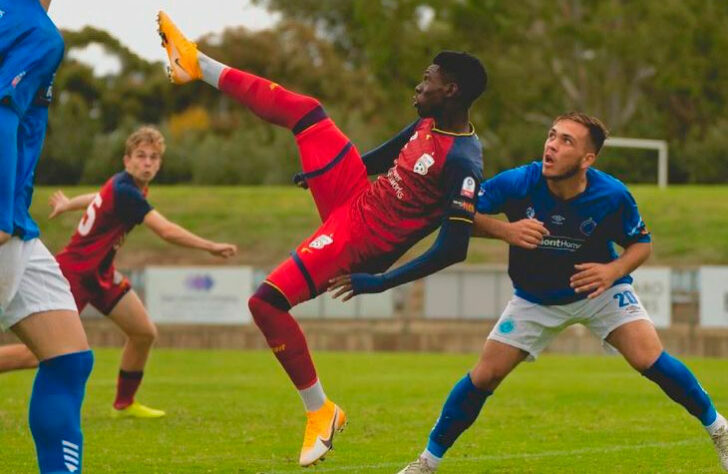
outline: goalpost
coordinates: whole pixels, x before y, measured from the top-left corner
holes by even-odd
[[[668,146],[666,140],[645,139],[641,139],[621,137],[611,137],[606,140],[604,144],[606,146],[626,148],[633,148],[658,150],[658,187],[662,189],[666,188],[668,184]]]

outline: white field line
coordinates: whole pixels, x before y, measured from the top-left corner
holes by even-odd
[[[638,445],[633,444],[604,447],[583,448],[564,450],[557,450],[529,453],[498,454],[467,457],[468,458],[458,458],[448,457],[443,461],[444,465],[470,464],[483,461],[499,461],[517,459],[530,459],[552,457],[566,457],[587,454],[601,454],[626,451],[636,451],[646,449],[658,448],[662,449],[695,444],[709,444],[708,437],[702,437],[672,442],[647,443]],[[408,461],[396,463],[392,462],[373,464],[353,465],[337,467],[325,467],[320,464],[315,467],[315,472],[340,472],[375,469],[393,468],[394,470],[403,468],[406,463],[413,460],[418,453],[413,453],[412,458]],[[267,471],[273,474],[291,471]]]

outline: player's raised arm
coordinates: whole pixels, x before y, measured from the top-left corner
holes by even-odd
[[[412,136],[419,121],[419,119],[402,130],[392,138],[374,149],[362,155],[362,160],[367,170],[367,175],[374,175],[384,173],[390,168],[397,157],[401,149],[405,146]]]
[[[476,205],[477,213],[474,218],[473,236],[499,239],[511,245],[529,249],[535,249],[541,241],[544,235],[548,235],[548,231],[542,222],[534,218],[527,218],[516,220],[512,222],[500,220],[487,216],[505,212],[512,200],[522,198],[524,194],[537,177],[538,163],[534,163],[503,172],[485,181],[481,184]]]
[[[51,219],[65,212],[86,209],[91,203],[97,193],[90,193],[77,196],[69,199],[61,190],[58,190],[49,197],[49,206],[51,207],[51,211],[49,217]]]
[[[227,258],[234,256],[237,252],[237,246],[231,244],[214,242],[198,236],[175,223],[170,221],[157,211],[151,210],[144,218],[143,223],[160,237],[166,241],[176,245],[208,251],[211,255]]]
[[[510,222],[494,218],[483,214],[477,213],[474,218],[473,237],[491,238],[501,240],[511,245],[529,249],[535,249],[541,241],[544,236],[548,235],[548,231],[542,222],[536,219],[525,218],[514,222]]]

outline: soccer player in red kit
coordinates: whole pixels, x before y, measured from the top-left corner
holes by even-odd
[[[446,51],[438,54],[415,90],[414,104],[420,117],[385,144],[362,156],[324,111],[317,99],[291,92],[273,82],[224,65],[199,52],[195,44],[187,40],[163,11],[158,16],[159,33],[170,60],[169,77],[177,85],[200,79],[230,95],[262,119],[291,130],[298,145],[303,172],[297,176],[297,183],[310,189],[323,224],[268,276],[248,302],[252,315],[274,353],[301,395],[308,417],[299,463],[306,467],[322,459],[331,447],[334,432],[343,428],[347,415],[325,396],[300,327],[289,313],[290,308],[329,289],[349,297],[363,293],[375,293],[433,273],[466,257],[476,198],[476,185],[482,178],[482,147],[469,121],[469,107],[486,87],[486,72],[479,60],[469,54]],[[437,228],[441,228],[435,244],[419,258],[383,274],[407,249]],[[367,175],[382,174],[370,184]]]
[[[143,223],[163,239],[173,244],[207,251],[213,255],[226,258],[234,255],[238,249],[234,245],[206,240],[169,221],[149,204],[146,198],[148,187],[160,168],[165,147],[163,135],[153,127],[145,126],[132,133],[127,139],[124,160],[125,170],[114,175],[103,185],[99,192],[77,196],[69,200],[60,190],[50,197],[51,218],[68,211],[86,209],[70,242],[56,257],[63,274],[68,281],[79,312],[89,303],[114,322],[128,336],[122,354],[115,399],[111,413],[113,417],[155,418],[165,415],[164,411],[150,408],[135,401],[134,397],[142,380],[143,370],[156,335],[156,329],[141,301],[131,287],[129,280],[116,270],[113,262],[128,233],[137,225]],[[0,348],[0,368],[25,368],[37,365],[37,361],[23,345],[14,345]],[[3,361],[14,358],[15,366]],[[27,365],[19,367],[21,360]]]

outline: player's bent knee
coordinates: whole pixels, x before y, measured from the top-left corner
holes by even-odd
[[[149,346],[153,345],[157,337],[156,327],[152,330],[147,331],[128,334],[127,336],[130,341],[136,345],[140,345]]]
[[[505,379],[509,372],[508,370],[499,368],[487,363],[480,362],[473,370],[471,373],[471,378],[473,383],[478,389],[493,391]]]

